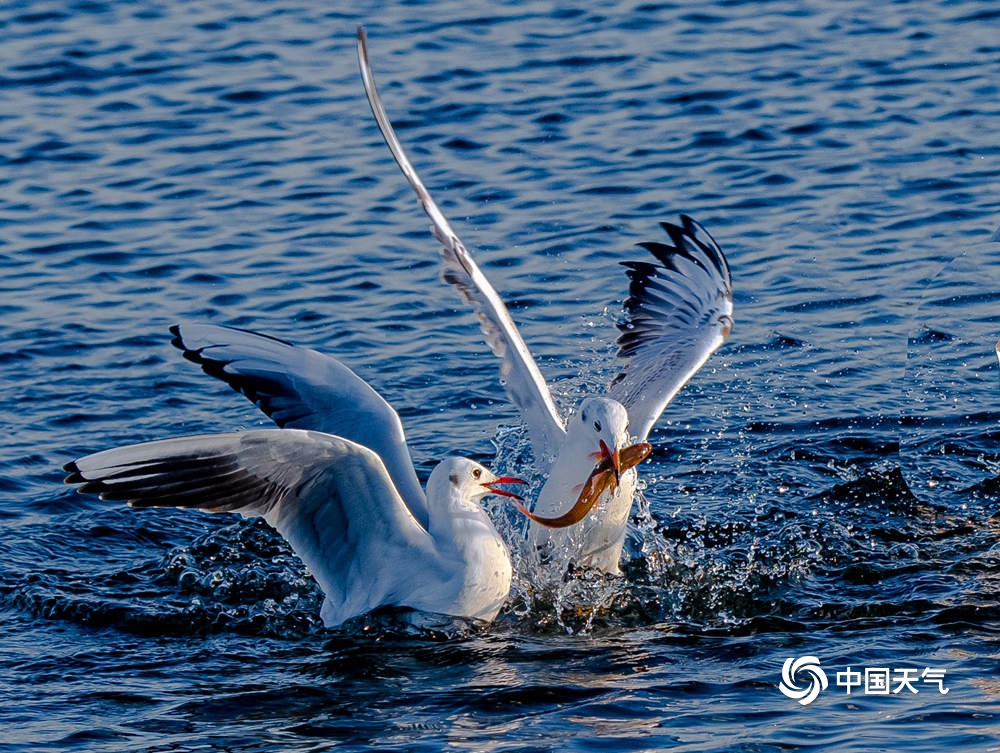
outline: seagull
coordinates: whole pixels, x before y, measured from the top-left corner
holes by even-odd
[[[636,468],[621,469],[621,453],[629,447],[633,460],[644,452],[647,437],[668,403],[730,335],[733,324],[732,284],[728,263],[717,243],[697,221],[682,215],[680,225],[661,223],[671,242],[640,243],[656,260],[623,262],[630,280],[617,352],[619,368],[604,397],[586,397],[566,421],[557,408],[547,384],[500,296],[489,282],[422,182],[395,132],[376,89],[363,26],[358,28],[357,49],[363,84],[375,119],[388,147],[431,222],[431,231],[441,246],[442,280],[454,286],[475,312],[488,345],[501,362],[501,382],[525,424],[538,471],[546,480],[535,503],[527,535],[529,549],[547,559],[617,574],[626,530],[637,486]],[[566,511],[585,507],[590,513],[580,519]],[[552,528],[543,521],[565,521],[568,517],[573,523]],[[587,489],[600,494],[600,499],[587,499]]]
[[[513,572],[509,551],[478,501],[489,493],[521,499],[498,485],[525,482],[515,477],[498,477],[480,464],[465,458],[448,458],[434,467],[420,500],[426,523],[419,522],[405,501],[398,484],[377,452],[343,437],[305,429],[268,429],[165,439],[98,452],[65,464],[67,483],[80,484],[79,492],[98,493],[104,500],[124,500],[136,508],[163,506],[238,513],[246,517],[261,517],[290,543],[325,593],[320,617],[328,628],[386,605],[485,622],[493,621],[509,594]]]
[[[262,517],[285,537],[313,573],[325,595],[321,617],[330,628],[385,605],[487,621],[496,617],[509,591],[513,571],[509,551],[477,501],[489,493],[519,501],[521,497],[498,486],[525,481],[511,476],[498,477],[474,461],[454,457],[437,465],[423,490],[413,466],[398,413],[368,384],[335,358],[263,334],[209,324],[184,324],[170,328],[184,356],[246,396],[277,424],[280,429],[174,438],[98,452],[66,464],[67,482],[110,500],[126,500],[136,507],[173,506]],[[728,265],[718,245],[696,221],[682,215],[680,225],[661,223],[672,243],[642,243],[657,262],[624,262],[630,282],[618,350],[620,369],[604,397],[587,397],[564,422],[540,371],[502,301],[433,201],[403,150],[375,90],[363,29],[359,29],[358,48],[364,86],[383,136],[431,220],[434,235],[442,245],[443,275],[475,309],[488,345],[501,360],[501,381],[526,424],[539,471],[547,478],[532,510],[519,506],[530,520],[527,542],[578,564],[616,573],[636,485],[636,467],[653,449],[644,440],[673,396],[722,344],[732,328],[732,292]]]

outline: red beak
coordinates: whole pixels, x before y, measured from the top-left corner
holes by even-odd
[[[504,489],[497,488],[497,485],[506,484],[527,484],[527,481],[517,477],[507,476],[496,478],[494,481],[481,484],[495,494],[517,500],[522,500],[523,498],[515,493]]]
[[[621,463],[620,452],[617,448],[613,451],[610,450],[604,440],[599,440],[600,447],[600,451],[591,454],[601,464],[606,464],[610,467],[604,470],[612,470],[615,476],[616,484],[620,484]]]

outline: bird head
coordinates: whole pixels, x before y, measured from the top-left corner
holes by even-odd
[[[567,425],[567,439],[578,446],[580,452],[592,458],[598,466],[602,466],[614,474],[616,484],[620,482],[621,464],[620,451],[626,446],[628,439],[628,415],[626,409],[615,400],[599,397],[586,398]]]
[[[441,463],[432,474],[432,478],[428,482],[428,490],[440,475],[446,475],[448,483],[459,499],[477,501],[490,494],[502,496],[518,500],[522,499],[519,495],[500,486],[510,484],[527,484],[526,480],[511,476],[497,476],[484,466],[474,461],[464,458],[449,458]]]

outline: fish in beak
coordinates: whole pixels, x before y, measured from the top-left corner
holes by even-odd
[[[536,515],[528,510],[525,506],[516,501],[514,503],[518,510],[524,515],[535,522],[550,528],[564,528],[579,522],[586,516],[605,492],[613,492],[619,486],[621,473],[628,470],[642,462],[652,451],[652,445],[644,442],[611,452],[602,439],[600,453],[593,453],[599,461],[588,477],[577,500],[571,508],[561,515],[554,517],[545,517]]]
[[[616,485],[620,484],[621,462],[621,451],[616,447],[614,451],[611,451],[605,441],[602,439],[599,441],[600,451],[592,453],[591,456],[598,461],[598,468],[605,466],[604,471],[609,467],[613,471],[616,481]],[[635,444],[633,447],[639,446]]]

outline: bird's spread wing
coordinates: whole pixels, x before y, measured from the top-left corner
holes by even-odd
[[[550,458],[558,448],[564,433],[563,422],[556,408],[547,385],[503,302],[454,231],[430,195],[407,156],[386,114],[376,89],[368,57],[364,29],[358,29],[358,52],[363,81],[373,113],[385,140],[396,161],[417,195],[425,212],[432,222],[431,231],[442,245],[443,279],[457,288],[465,299],[475,310],[488,345],[501,360],[501,381],[528,428],[534,452],[539,459]]]
[[[406,504],[422,525],[427,526],[426,500],[410,457],[401,421],[395,410],[368,384],[337,360],[313,350],[296,346],[281,340],[249,331],[206,324],[173,325],[174,345],[182,350],[185,357],[201,366],[205,372],[220,379],[244,394],[281,427],[316,430],[343,437],[372,450],[380,456]]]
[[[624,304],[625,319],[620,326],[618,357],[624,362],[621,371],[611,384],[608,396],[621,402],[628,410],[631,432],[643,442],[669,401],[723,343],[733,326],[732,288],[728,264],[720,248],[708,233],[690,217],[682,216],[680,226],[662,222],[672,244],[653,242],[638,244],[651,252],[658,262],[624,262],[630,282],[629,295]]]
[[[424,582],[423,573],[440,582],[444,577],[430,538],[402,502],[383,463],[372,451],[344,439],[313,431],[271,429],[227,434],[184,437],[150,442],[96,453],[67,464],[67,482],[82,484],[79,491],[99,493],[103,499],[126,500],[136,507],[169,506],[196,508],[212,512],[236,512],[248,517],[261,516],[282,534],[311,571],[325,593],[324,618],[331,626],[385,604],[405,605],[407,594]]]

